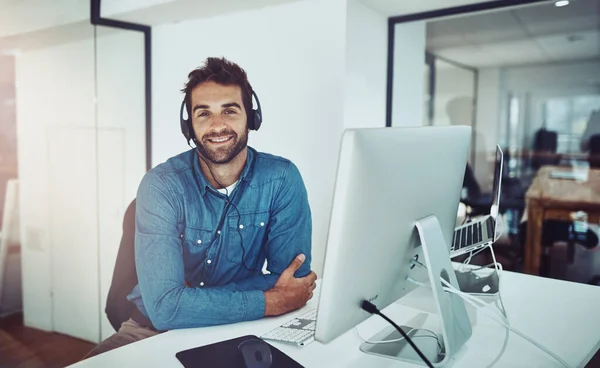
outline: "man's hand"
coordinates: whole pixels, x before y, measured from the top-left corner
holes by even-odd
[[[311,271],[306,277],[300,278],[295,278],[294,274],[301,266],[305,259],[304,255],[300,253],[292,262],[281,274],[277,282],[273,288],[265,292],[265,316],[274,316],[283,314],[297,309],[305,305],[308,300],[312,298],[314,290],[316,286],[315,282],[317,278],[316,274]]]

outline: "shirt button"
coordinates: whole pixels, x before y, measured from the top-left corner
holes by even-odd
[[[211,264],[212,262],[209,258],[207,261],[207,264]]]
[[[184,235],[182,234],[180,234],[180,238],[183,238]]]
[[[197,241],[198,244],[201,244],[202,242],[201,238],[200,240],[199,238]]]
[[[264,222],[261,222],[260,225],[262,228],[264,226]]]
[[[200,284],[199,284],[201,287],[204,286],[204,282],[200,282]]]
[[[244,227],[241,223],[239,226],[240,229],[243,229]]]
[[[217,234],[219,234],[220,236],[221,232],[220,229],[219,231],[218,229]]]

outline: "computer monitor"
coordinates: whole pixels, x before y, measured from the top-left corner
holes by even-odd
[[[346,130],[342,136],[319,300],[315,336],[316,340],[326,344],[371,316],[360,307],[362,300],[369,300],[381,309],[396,301],[416,287],[407,281],[413,258],[417,257],[422,262],[433,259],[451,268],[448,243],[452,240],[470,143],[471,128],[466,126],[443,127],[369,128]],[[442,313],[453,313],[453,307],[463,310],[447,318],[449,325],[458,324],[463,331],[447,331],[446,343],[452,342],[455,348],[465,341],[454,343],[456,336],[464,340],[470,337],[470,325],[462,326],[468,319],[461,299],[439,294]],[[429,244],[424,255],[416,222],[429,216],[437,218],[441,232],[437,244]],[[453,271],[448,269],[445,276],[458,288]],[[429,271],[440,270],[429,265]],[[441,285],[438,279],[434,285]]]

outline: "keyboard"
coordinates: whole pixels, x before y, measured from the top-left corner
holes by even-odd
[[[482,222],[474,222],[474,223],[456,230],[455,230],[453,239],[452,243],[453,245],[452,250],[458,250],[471,245],[476,244],[484,240],[483,235],[482,226]],[[489,217],[486,220],[486,239],[493,239],[494,235],[493,230],[493,218]]]
[[[286,322],[274,329],[259,337],[265,339],[295,345],[305,345],[313,341],[315,332],[317,309],[312,307],[310,310]]]

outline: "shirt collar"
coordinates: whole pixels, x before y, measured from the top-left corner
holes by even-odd
[[[195,148],[191,151],[192,155],[192,162],[193,166],[192,169],[199,185],[199,189],[202,196],[206,195],[207,188],[212,188],[212,187],[205,177],[201,170],[197,152]],[[251,178],[252,170],[254,166],[254,162],[256,151],[248,145],[247,154],[247,159],[243,170],[238,179],[238,187],[241,181],[249,181]]]

